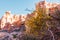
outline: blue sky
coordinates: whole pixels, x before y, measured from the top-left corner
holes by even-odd
[[[42,0],[0,0],[0,18],[3,16],[6,11],[11,11],[11,14],[24,14],[24,15],[28,13],[29,13],[29,11],[25,11],[26,7],[27,8],[31,10],[34,10],[35,8],[35,3],[39,2],[40,1]],[[60,2],[60,0],[45,0],[48,2]]]

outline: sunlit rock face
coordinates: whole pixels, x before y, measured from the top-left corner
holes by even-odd
[[[36,4],[36,10],[38,10],[40,8],[44,8],[45,7],[46,8],[50,8],[55,7],[60,4],[56,3],[49,3],[45,1],[41,1],[37,3]]]
[[[22,22],[25,21],[26,16],[22,15],[21,18]]]
[[[15,22],[19,22],[20,24],[20,21],[25,21],[26,16],[18,15],[12,15],[10,11],[6,11],[8,12],[4,12],[6,13],[2,16],[1,21],[1,28],[5,28],[3,27],[7,24],[6,23],[12,24],[11,25]],[[17,24],[17,26],[18,26],[18,25]]]
[[[13,17],[10,13],[10,11],[9,11],[5,12],[5,13],[2,18],[1,21],[1,27],[2,29],[5,25],[5,23],[10,23],[11,25],[13,21]]]
[[[58,5],[60,4],[56,3],[49,3],[45,1],[39,1],[41,2],[36,3],[36,11],[41,8],[47,9],[46,10],[46,14],[48,14],[49,10],[49,9],[53,8],[52,9]]]

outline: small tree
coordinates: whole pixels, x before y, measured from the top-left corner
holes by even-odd
[[[28,17],[30,18],[28,19],[27,20],[25,23],[27,27],[27,31],[26,29],[27,33],[28,33],[32,34],[36,36],[38,36],[38,35],[42,37],[45,35],[47,28],[48,30],[48,25],[47,27],[46,22],[47,16],[45,12],[46,12],[45,9],[41,8],[37,11],[32,12],[35,14],[37,13],[37,14],[36,18],[35,16]],[[32,15],[32,14],[31,13],[31,15]]]

